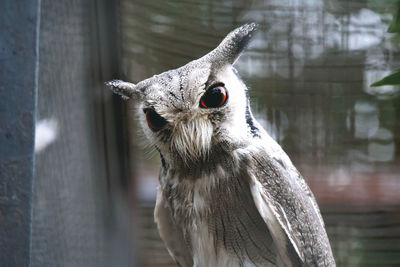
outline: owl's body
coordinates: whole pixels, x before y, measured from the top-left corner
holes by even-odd
[[[239,267],[268,266],[335,266],[324,224],[314,197],[303,179],[279,145],[264,131],[251,114],[246,87],[232,66],[250,39],[255,28],[254,23],[241,27],[230,33],[218,47],[205,56],[182,67],[154,76],[135,85],[120,81],[108,82],[114,91],[124,97],[136,96],[141,102],[141,108],[145,114],[141,120],[143,130],[160,153],[162,165],[160,171],[155,218],[161,236],[171,255],[179,265],[200,267],[213,266]]]

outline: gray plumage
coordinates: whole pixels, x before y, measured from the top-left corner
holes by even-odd
[[[162,165],[160,171],[155,217],[160,234],[172,257],[182,266],[335,266],[329,242],[321,215],[313,195],[302,177],[281,148],[254,119],[250,110],[247,89],[232,66],[248,43],[256,29],[256,24],[247,24],[229,33],[218,47],[206,55],[179,68],[162,73],[135,84],[116,80],[106,83],[114,92],[125,98],[135,98],[140,102],[141,124],[145,135],[160,153]]]

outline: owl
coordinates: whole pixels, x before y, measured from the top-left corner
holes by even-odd
[[[159,233],[170,254],[180,266],[208,267],[213,266],[229,267],[282,266],[336,266],[319,208],[313,195],[306,183],[287,155],[254,118],[251,111],[247,87],[240,78],[233,65],[254,35],[257,25],[251,22],[230,32],[216,48],[201,58],[192,61],[181,67],[158,74],[135,84],[117,79],[106,83],[113,91],[126,99],[134,98],[138,102],[140,122],[144,134],[159,153],[161,161],[156,205],[154,214]]]

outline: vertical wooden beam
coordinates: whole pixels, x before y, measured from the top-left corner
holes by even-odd
[[[34,151],[34,139],[36,103],[38,72],[38,40],[40,0],[0,0],[0,7],[0,149],[0,262],[2,266],[30,266],[30,258],[32,198]]]

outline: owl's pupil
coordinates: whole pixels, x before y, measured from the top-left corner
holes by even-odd
[[[206,91],[202,97],[200,101],[200,107],[205,108],[213,108],[220,107],[225,104],[225,103],[227,99],[227,92],[223,85],[219,85],[211,88]]]
[[[156,112],[153,108],[149,108],[144,110],[146,116],[146,120],[148,125],[153,131],[157,131],[164,127],[167,123],[167,120],[165,119]]]

